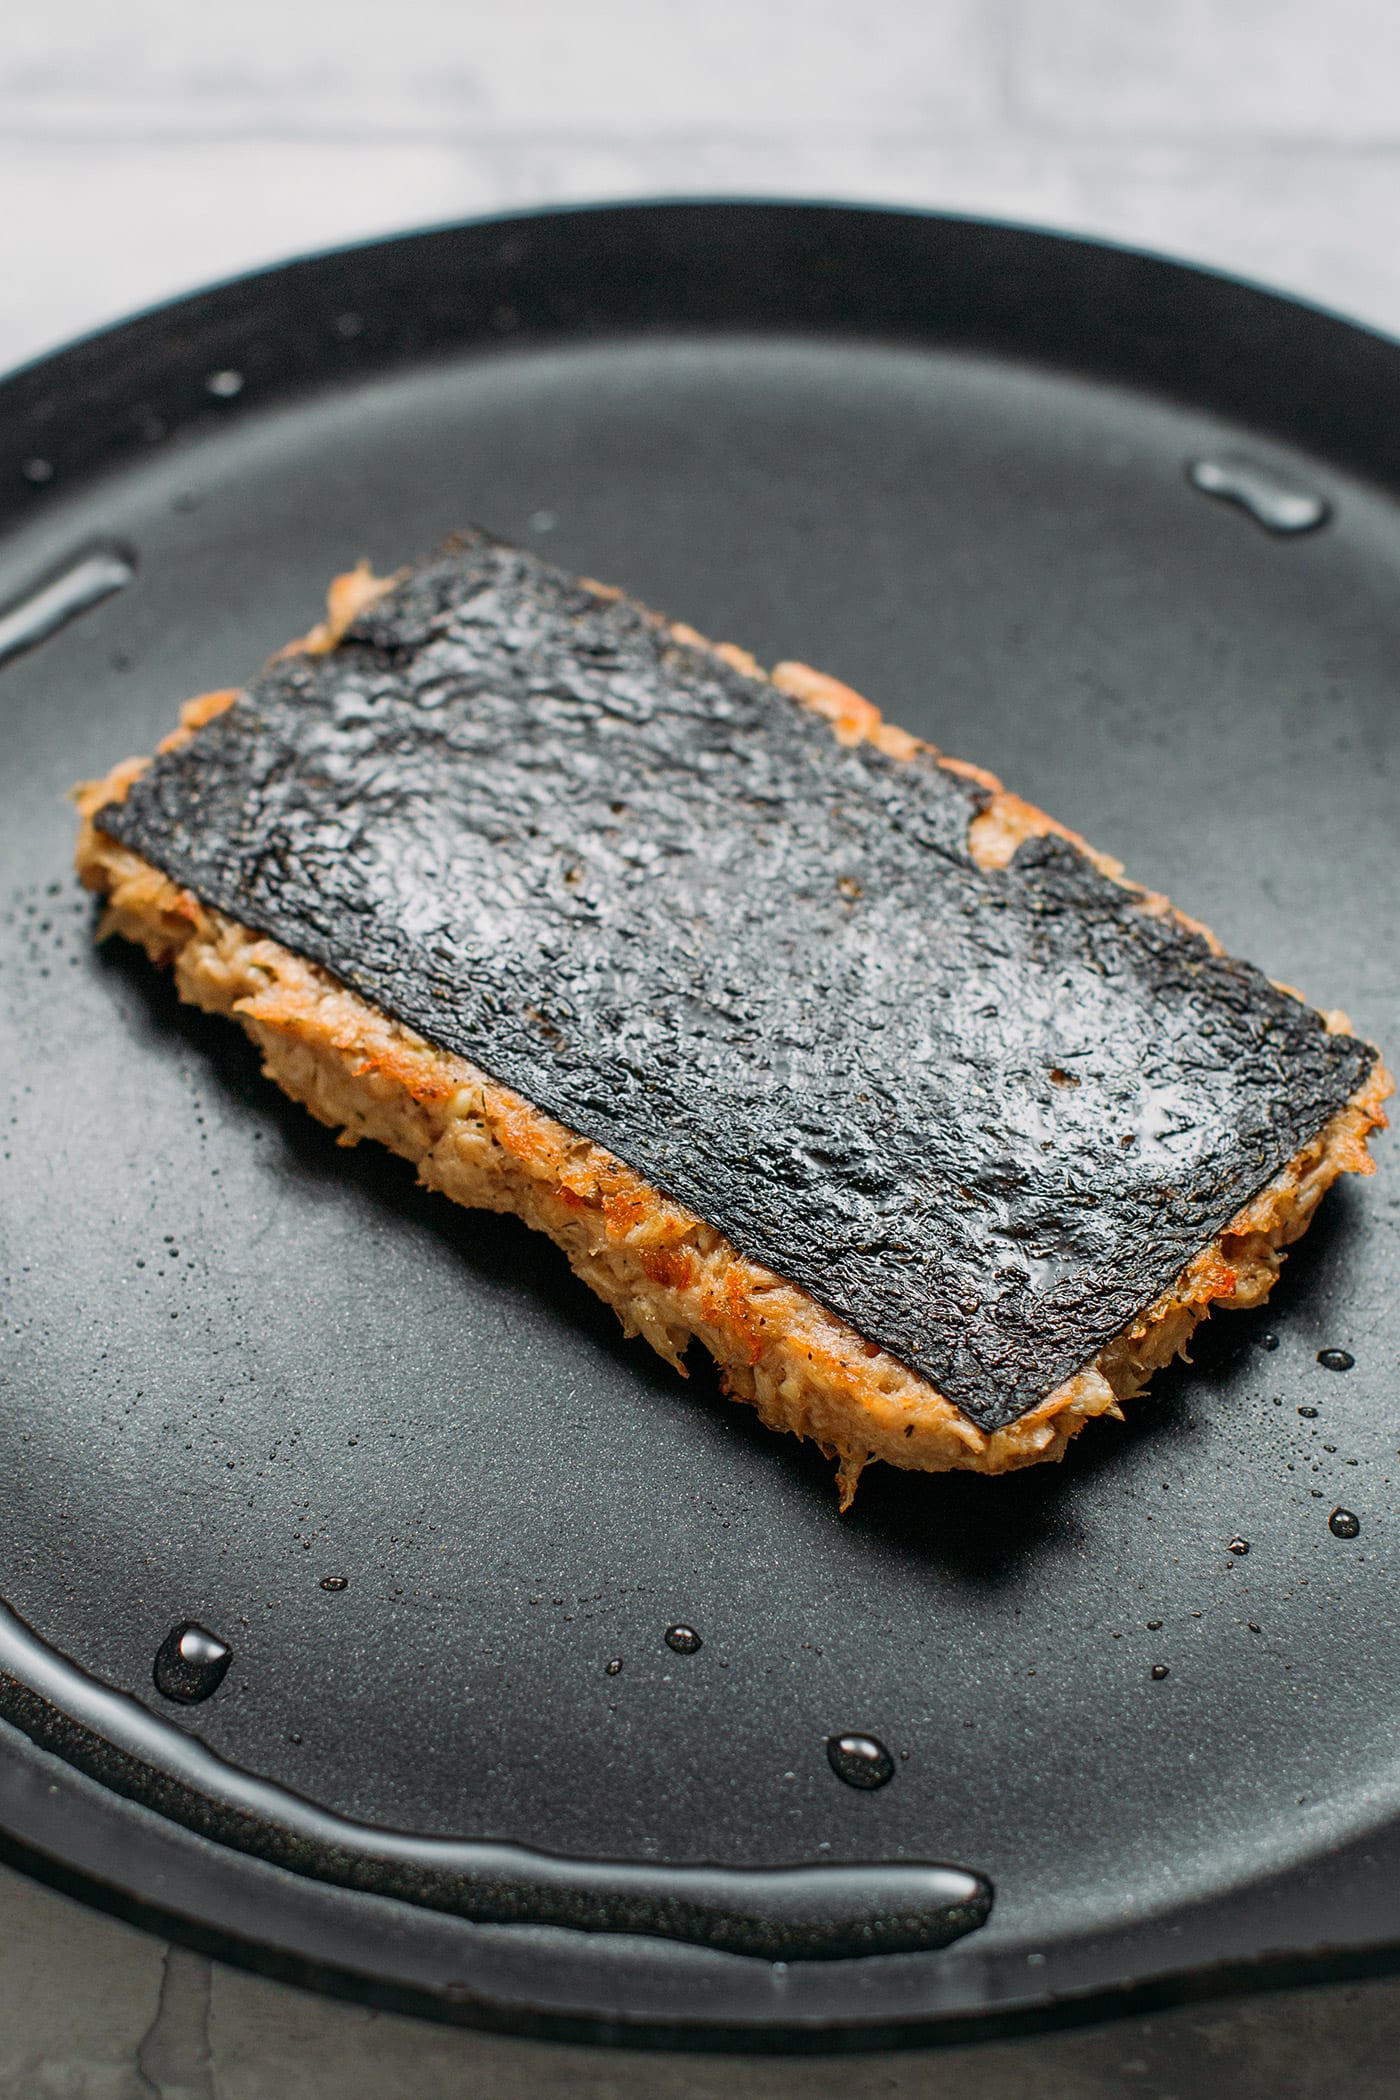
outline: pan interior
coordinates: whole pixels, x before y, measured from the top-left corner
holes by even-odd
[[[987,1945],[1114,1927],[1276,1870],[1400,1810],[1400,1619],[1395,1600],[1398,1169],[1382,1139],[1378,1177],[1334,1192],[1263,1315],[1221,1316],[1124,1426],[1092,1426],[1063,1466],[996,1481],[867,1473],[852,1516],[839,1519],[827,1463],[724,1401],[698,1359],[687,1384],[628,1342],[550,1247],[512,1222],[459,1213],[374,1149],[346,1152],[266,1083],[237,1031],[179,1008],[168,983],[119,944],[93,951],[90,907],[71,879],[68,784],[156,741],[187,694],[237,681],[313,618],[327,577],[365,554],[384,570],[477,521],[772,661],[800,656],[869,693],[893,720],[1000,775],[1215,927],[1229,945],[1393,1050],[1400,1038],[1393,945],[1400,517],[1389,497],[1180,407],[985,358],[855,342],[675,336],[463,356],[230,421],[45,509],[0,555],[4,595],[89,542],[132,548],[137,580],[5,669],[0,994],[5,1334],[0,1486],[5,1596],[64,1654],[153,1703],[151,1660],[172,1625],[195,1619],[232,1644],[233,1664],[196,1726],[222,1755],[355,1817],[412,1830],[506,1837],[581,1855],[755,1864],[823,1859],[946,1858],[991,1874],[999,1894]],[[1244,450],[1333,503],[1323,530],[1285,539],[1190,485],[1191,462]],[[896,1753],[894,1783],[856,1792],[833,1778],[825,1738],[869,1730]],[[1328,1531],[1338,1503],[1361,1518],[1354,1541]],[[679,1620],[704,1639],[686,1655],[662,1637]]]

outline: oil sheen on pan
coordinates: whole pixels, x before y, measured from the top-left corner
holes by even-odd
[[[1055,835],[1024,840],[1007,867],[980,867],[967,842],[989,790],[924,747],[893,757],[870,742],[842,743],[818,714],[644,612],[480,533],[417,567],[354,620],[333,652],[284,656],[191,739],[165,752],[96,823],[207,903],[323,966],[363,997],[594,1141],[933,1384],[986,1432],[1015,1421],[1092,1359],[1348,1102],[1375,1067],[1377,1053],[1170,917],[1153,915],[1073,845]]]

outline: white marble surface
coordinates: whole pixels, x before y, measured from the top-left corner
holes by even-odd
[[[140,306],[294,252],[462,216],[549,202],[663,194],[805,195],[931,206],[1063,227],[1182,255],[1275,283],[1400,333],[1400,9],[1387,0],[1061,0],[712,0],[701,9],[663,0],[394,0],[250,0],[221,11],[158,0],[11,0],[0,36],[0,369]],[[1400,1985],[1339,1986],[990,2047],[827,2063],[644,2057],[532,2045],[437,2028],[303,1995],[173,1949],[0,1869],[0,2100],[602,2100],[768,2100],[779,2095],[907,2100],[1335,2100],[1391,2100],[1400,2085]]]
[[[471,214],[558,201],[677,193],[809,195],[932,206],[1053,225],[1181,254],[1275,283],[1400,332],[1400,10],[1383,0],[1051,0],[715,0],[698,9],[663,0],[515,0],[340,0],[333,13],[302,0],[250,0],[219,14],[162,0],[51,0],[43,7],[14,0],[0,41],[0,368],[122,313],[290,253]]]

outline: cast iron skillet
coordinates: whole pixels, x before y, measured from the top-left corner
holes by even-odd
[[[867,690],[896,721],[1001,775],[1217,928],[1229,944],[1394,1048],[1400,350],[1339,321],[1244,286],[1112,249],[970,221],[817,206],[672,203],[472,224],[291,264],[130,322],[13,377],[0,396],[0,651],[4,737],[0,985],[6,1305],[0,1412],[0,1822],[24,1865],[229,1957],[372,1999],[520,2030],[751,2048],[863,2046],[1048,2021],[1130,2001],[1389,1965],[1400,1942],[1400,1617],[1391,1573],[1400,1475],[1393,1393],[1400,1336],[1397,1165],[1334,1194],[1265,1313],[1220,1318],[1126,1424],[1092,1427],[1062,1467],[996,1481],[870,1473],[843,1521],[824,1461],[724,1402],[700,1362],[682,1385],[516,1224],[457,1212],[376,1151],[347,1153],[264,1082],[237,1031],[178,1007],[168,983],[120,944],[93,950],[91,909],[70,878],[67,784],[157,740],[187,694],[237,681],[314,616],[326,577],[364,553],[386,569],[475,519],[772,660],[799,655]],[[371,1842],[336,1884],[255,1856],[176,1797],[183,1727],[229,1763],[362,1826],[646,1864],[953,1863],[991,1878],[991,1921],[940,1952],[781,1964],[653,1937],[474,1922],[382,1893]],[[174,1705],[151,1682],[157,1647],[187,1620],[231,1646],[231,1668],[203,1705]],[[843,1787],[824,1745],[846,1729],[878,1734],[897,1767],[880,1791]],[[103,1736],[107,1686],[160,1716],[138,1783]],[[703,1636],[691,1655],[664,1644],[676,1620]]]

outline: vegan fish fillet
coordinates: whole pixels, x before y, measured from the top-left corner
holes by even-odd
[[[1041,812],[892,726],[851,690],[797,663],[774,670],[476,532],[387,583],[359,570],[332,586],[327,620],[243,689],[196,699],[153,760],[131,760],[81,791],[80,872],[109,905],[103,923],[173,965],[182,997],[240,1020],[278,1084],[351,1142],[372,1136],[415,1162],[423,1181],[463,1204],[514,1212],[558,1242],[581,1277],[677,1368],[692,1336],[718,1360],[727,1392],[836,1457],[844,1503],[866,1462],[997,1472],[1058,1456],[1085,1422],[1139,1391],[1214,1305],[1257,1305],[1336,1176],[1371,1170],[1365,1144],[1392,1084],[1373,1048],[1254,969]]]

